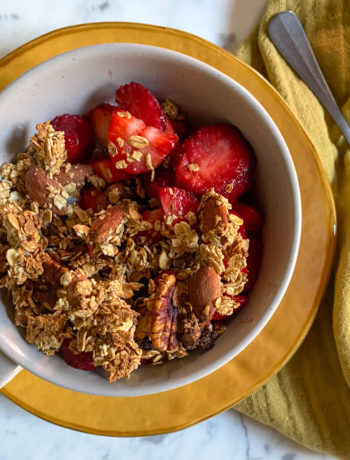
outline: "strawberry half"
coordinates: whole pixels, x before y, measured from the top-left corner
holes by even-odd
[[[83,352],[76,354],[68,347],[72,339],[65,339],[62,344],[61,349],[63,357],[67,364],[72,367],[78,369],[87,371],[88,370],[93,370],[95,367],[93,363],[93,352]]]
[[[93,128],[95,132],[97,138],[103,146],[107,147],[108,143],[108,138],[109,126],[112,114],[115,106],[108,104],[101,104],[90,111],[90,121]]]
[[[99,211],[107,207],[107,200],[104,194],[101,190],[97,189],[94,187],[90,187],[83,190],[80,203],[81,208],[85,210],[91,208],[95,212]]]
[[[245,204],[239,203],[233,204],[233,208],[243,220],[245,229],[247,233],[260,231],[262,229],[264,222],[262,215],[256,209],[251,206]]]
[[[225,196],[232,202],[249,189],[252,185],[254,164],[254,158],[252,150],[238,129],[231,125],[222,123],[204,126],[195,131],[191,136],[184,141],[175,168],[176,184],[196,194],[203,194],[209,189],[214,187],[215,191]]]
[[[195,213],[199,205],[199,203],[195,196],[191,193],[179,188],[175,187],[159,187],[159,198],[161,202],[165,215],[185,216],[190,211]]]
[[[147,126],[143,120],[133,116],[128,112],[124,112],[118,109],[113,112],[111,119],[109,130],[109,141],[115,145],[115,152],[109,151],[112,161],[116,163],[121,170],[133,174],[140,174],[148,172],[152,167],[155,168],[160,165],[175,146],[177,142],[178,138],[176,134],[167,133],[151,126]]]
[[[129,179],[130,175],[124,171],[120,170],[121,169],[116,169],[114,161],[113,163],[109,158],[104,159],[93,161],[90,163],[94,169],[96,175],[104,179],[106,183],[113,183]]]
[[[94,147],[94,141],[95,139],[92,127],[86,119],[77,115],[64,114],[54,118],[50,123],[56,131],[64,131],[65,135],[65,147],[67,151],[68,161],[71,163],[76,163],[88,158]]]
[[[165,115],[160,104],[153,94],[146,88],[140,84],[135,82],[130,83],[122,86],[117,90],[115,99],[118,104],[120,109],[130,112],[135,117],[144,121],[147,126],[151,126],[162,131],[166,131],[166,124]]]

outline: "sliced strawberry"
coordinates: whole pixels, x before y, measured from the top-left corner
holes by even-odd
[[[190,127],[187,121],[185,120],[178,120],[174,119],[176,120],[172,120],[172,124],[175,131],[179,137],[180,139],[184,139],[185,137],[188,133],[190,129]]]
[[[74,368],[82,370],[93,370],[95,367],[93,363],[93,352],[83,352],[76,354],[68,347],[72,339],[65,339],[62,344],[61,349],[63,355],[63,359],[65,360],[68,365]]]
[[[115,164],[108,158],[99,160],[93,161],[92,160],[91,164],[94,168],[95,174],[105,180],[106,183],[113,183],[126,180],[130,178],[130,175],[124,171],[120,170],[121,169],[116,169]]]
[[[248,280],[245,286],[244,290],[244,294],[250,293],[258,277],[259,272],[261,264],[263,244],[262,243],[262,237],[261,233],[253,233],[249,235],[249,251],[248,255],[247,262],[246,272],[248,276]]]
[[[162,131],[166,131],[166,124],[164,112],[159,102],[150,91],[139,83],[132,82],[122,86],[116,91],[116,101],[118,104],[120,109],[130,112],[133,116],[144,121],[146,125],[156,128]]]
[[[238,295],[234,296],[230,296],[234,301],[239,303],[239,306],[234,310],[234,314],[235,313],[241,309],[242,307],[248,303],[249,299],[247,296],[241,295]],[[223,315],[219,313],[216,311],[213,316],[212,319],[214,321],[220,320],[228,317],[227,315]]]
[[[150,174],[144,176],[144,184],[149,198],[159,198],[159,188],[167,186],[173,186],[175,182],[175,178],[173,169],[169,168],[168,169],[164,169],[160,167],[156,171],[155,178],[153,182],[151,182],[151,178]]]
[[[256,209],[251,206],[244,204],[240,203],[236,203],[233,207],[234,211],[235,211],[240,215],[244,222],[245,231],[249,233],[252,232],[256,232],[261,230],[263,226],[264,222],[262,215]]]
[[[177,185],[197,194],[202,194],[214,186],[216,192],[222,194],[233,201],[248,190],[252,184],[254,161],[252,150],[238,129],[229,124],[219,123],[214,125],[206,126],[200,128],[184,141],[175,169],[176,181]]]
[[[90,187],[83,190],[81,197],[81,201],[80,204],[81,208],[85,210],[91,208],[95,212],[99,211],[107,207],[107,200],[103,192],[99,190],[94,187]]]
[[[90,121],[93,128],[95,132],[97,138],[103,146],[107,147],[108,143],[108,138],[109,126],[113,110],[115,109],[115,106],[108,104],[101,104],[90,111]]]
[[[89,122],[84,118],[77,115],[64,114],[54,118],[50,123],[56,131],[64,131],[65,135],[65,147],[67,151],[68,161],[72,163],[76,163],[87,159],[93,150],[95,137],[93,130]]]
[[[185,216],[190,211],[195,213],[199,205],[199,203],[195,196],[191,193],[179,188],[175,187],[159,187],[159,198],[161,202],[165,215]]]
[[[154,228],[156,222],[163,222],[165,214],[164,213],[163,209],[159,208],[158,209],[150,210],[145,211],[142,215],[142,220],[149,222],[153,225],[153,229],[143,231],[138,233],[139,236],[144,236],[150,241],[154,243],[160,241],[161,237],[161,235],[159,231]]]
[[[156,128],[146,125],[143,120],[134,117],[128,112],[123,112],[119,110],[115,110],[112,115],[109,131],[109,141],[113,142],[116,148],[115,154],[110,152],[111,159],[118,164],[120,169],[131,174],[139,174],[148,172],[151,167],[155,168],[160,165],[175,146],[178,139],[176,134],[168,134]]]

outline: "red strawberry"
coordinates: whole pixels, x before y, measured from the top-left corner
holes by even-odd
[[[108,104],[101,104],[90,111],[90,120],[93,128],[95,132],[97,138],[103,146],[107,147],[108,143],[108,138],[109,126],[113,110],[115,109],[115,106]]]
[[[185,136],[187,135],[190,128],[188,122],[185,120],[176,120],[176,119],[171,121],[175,131],[179,137],[179,138],[184,139]]]
[[[65,360],[68,365],[74,368],[82,370],[93,370],[95,367],[93,363],[93,352],[83,352],[76,354],[68,347],[72,339],[65,339],[62,344],[61,349],[63,355],[63,359]]]
[[[248,303],[249,299],[247,296],[241,295],[238,295],[234,296],[228,296],[230,297],[234,300],[239,303],[239,305],[234,311],[234,313],[238,311],[245,305]],[[213,316],[212,319],[214,321],[220,320],[229,317],[221,314],[216,311]]]
[[[213,186],[216,192],[222,194],[232,201],[247,191],[251,187],[254,162],[252,150],[238,129],[229,124],[219,123],[214,125],[201,127],[188,138],[183,143],[175,169],[176,181],[177,185],[197,194],[203,194]]]
[[[107,200],[103,192],[99,190],[94,187],[90,187],[83,190],[80,204],[81,208],[85,210],[91,208],[95,212],[99,211],[107,207]]]
[[[174,185],[175,181],[174,171],[171,169],[164,169],[160,167],[156,171],[155,178],[153,182],[149,179],[151,179],[150,175],[144,175],[144,184],[149,198],[159,198],[158,192],[160,187],[169,186]]]
[[[67,151],[68,161],[72,163],[77,163],[87,158],[92,151],[94,146],[94,135],[93,130],[89,122],[83,117],[76,115],[65,114],[55,117],[50,123],[56,131],[64,131],[65,135],[65,147]]]
[[[105,180],[106,183],[114,183],[120,181],[126,180],[130,178],[130,175],[124,171],[120,170],[121,169],[116,169],[115,164],[108,158],[94,161],[92,161],[91,164],[94,168],[95,174]]]
[[[168,134],[158,129],[151,126],[147,126],[144,121],[131,115],[129,112],[123,112],[119,110],[115,110],[112,115],[109,131],[109,141],[113,142],[116,148],[115,154],[110,152],[111,159],[123,167],[119,168],[131,174],[139,174],[148,172],[151,166],[155,168],[160,165],[176,144],[178,139],[176,134]],[[147,161],[150,157],[151,165]],[[124,166],[120,163],[123,162]]]
[[[120,109],[128,111],[135,117],[144,121],[146,125],[156,128],[162,131],[166,131],[166,122],[164,113],[160,104],[150,91],[139,83],[132,82],[122,86],[116,91],[116,101],[118,104]]]
[[[248,280],[245,286],[244,290],[244,294],[250,293],[258,277],[259,272],[261,263],[263,246],[261,233],[252,233],[249,237],[249,252],[248,254],[246,271],[248,275]]]
[[[172,215],[180,216],[184,216],[191,211],[195,213],[199,205],[199,203],[195,196],[191,193],[179,188],[175,187],[159,187],[159,198],[161,202],[165,215],[169,216]]]
[[[262,216],[256,209],[251,206],[244,204],[240,203],[236,203],[233,207],[234,211],[236,211],[243,220],[245,229],[247,233],[260,231],[262,229],[264,221]]]
[[[163,209],[160,208],[152,210],[148,210],[143,213],[142,214],[142,220],[149,222],[154,226],[156,222],[163,222],[164,218],[164,213]],[[143,231],[138,233],[139,236],[144,236],[150,241],[154,243],[160,241],[161,237],[160,231],[153,229]]]

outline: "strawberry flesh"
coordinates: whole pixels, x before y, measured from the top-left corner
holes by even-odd
[[[123,112],[119,110],[115,110],[112,115],[109,130],[109,141],[113,143],[116,148],[116,152],[110,152],[111,160],[119,164],[120,169],[131,174],[141,174],[149,172],[151,166],[154,168],[160,165],[175,146],[178,139],[176,134],[167,133],[151,126],[147,126],[143,120],[133,116],[128,112]],[[138,147],[133,141],[133,136],[138,136],[142,138],[147,145],[143,147]],[[137,156],[141,154],[141,158],[135,158],[135,151]],[[120,161],[124,161],[124,166],[120,166]],[[147,162],[149,157],[151,161],[151,165]]]
[[[94,187],[90,187],[83,190],[81,198],[80,207],[85,210],[91,208],[95,212],[99,211],[107,207],[107,200],[103,192],[99,190]]]
[[[104,159],[98,160],[93,161],[90,163],[94,169],[96,175],[102,178],[107,183],[113,183],[126,180],[130,178],[130,175],[124,171],[115,168],[115,163],[108,158]]]
[[[103,146],[107,147],[108,143],[108,138],[109,126],[112,114],[115,106],[108,104],[101,104],[90,111],[90,121],[96,135],[96,137]]]
[[[93,151],[95,138],[91,124],[84,118],[77,115],[64,114],[54,118],[50,123],[56,131],[64,131],[65,135],[65,147],[67,151],[68,161],[72,163],[82,162],[82,160],[86,160]]]
[[[166,131],[166,122],[164,113],[160,104],[153,94],[146,88],[138,83],[132,82],[122,86],[116,91],[116,101],[118,104],[120,109],[130,112],[135,117],[144,121],[147,126],[151,126],[162,131]]]
[[[173,169],[168,169],[158,168],[156,171],[155,178],[153,182],[151,182],[151,175],[144,175],[144,184],[149,198],[159,198],[159,187],[173,186],[175,182],[175,178]]]
[[[95,369],[93,362],[93,352],[80,352],[79,354],[75,354],[69,347],[69,345],[72,339],[65,339],[62,344],[61,349],[63,358],[68,365],[74,368],[87,371]]]
[[[264,222],[262,215],[254,207],[241,203],[236,203],[233,207],[234,211],[238,213],[243,220],[245,229],[248,234],[252,232],[257,232],[262,230]]]
[[[199,205],[199,203],[195,196],[192,193],[177,187],[159,187],[159,198],[161,202],[165,215],[185,216],[189,212],[193,212],[195,213]]]
[[[254,160],[252,150],[238,129],[231,125],[222,123],[201,127],[184,141],[175,167],[176,183],[180,187],[197,194],[203,194],[212,187],[219,193],[223,195],[233,202],[251,187],[253,178]],[[197,170],[193,170],[193,165]]]

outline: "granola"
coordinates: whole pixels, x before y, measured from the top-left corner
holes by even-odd
[[[115,142],[104,141],[112,160],[103,159],[93,166],[80,163],[71,164],[66,135],[47,122],[38,125],[26,152],[18,154],[16,160],[1,167],[0,198],[0,287],[9,289],[13,300],[16,325],[25,329],[25,339],[49,356],[62,352],[68,363],[81,369],[103,368],[110,383],[127,377],[142,364],[158,365],[175,358],[183,358],[194,349],[205,350],[213,346],[216,338],[224,332],[228,318],[240,308],[245,297],[241,295],[248,280],[247,267],[249,240],[242,229],[243,219],[233,211],[230,201],[211,187],[202,194],[192,195],[186,205],[186,192],[168,186],[169,208],[163,197],[149,193],[147,181],[123,172],[128,167],[143,168],[150,184],[157,178],[157,160],[152,153],[153,139],[140,134],[118,135]],[[185,115],[172,101],[164,100],[163,111],[171,120],[185,123]],[[189,174],[201,173],[201,165],[194,161],[185,166]],[[128,110],[116,113],[121,124],[134,119]],[[169,168],[167,159],[162,166]],[[109,112],[108,106],[99,109]],[[118,150],[130,148],[122,154]],[[180,196],[183,201],[176,208]]]

